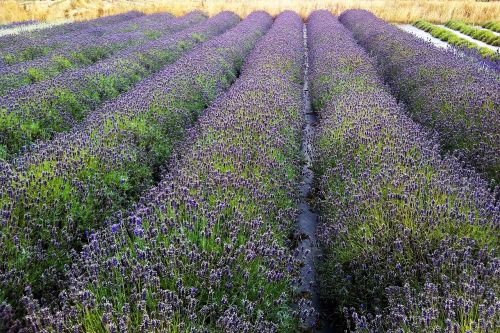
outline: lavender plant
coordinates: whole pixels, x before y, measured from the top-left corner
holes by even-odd
[[[6,260],[0,267],[0,298],[11,304],[7,309],[21,313],[19,302],[25,285],[29,285],[34,297],[46,304],[54,299],[64,282],[62,274],[74,255],[89,238],[92,230],[99,230],[114,213],[130,207],[146,189],[152,187],[158,179],[159,166],[171,156],[174,146],[184,135],[187,129],[202,112],[204,108],[233,82],[245,57],[273,21],[267,13],[250,14],[243,22],[224,34],[205,43],[183,58],[142,82],[129,92],[99,109],[80,126],[17,160],[11,166],[5,165],[1,174],[5,185],[0,196],[0,208],[3,204],[0,232],[0,253]],[[216,20],[234,21],[234,14],[222,13]]]
[[[345,315],[349,332],[496,332],[500,324],[500,284],[498,278],[500,263],[499,252],[500,208],[489,191],[486,182],[473,171],[462,168],[457,159],[451,156],[441,157],[435,141],[428,139],[424,129],[409,118],[378,77],[375,63],[356,42],[349,31],[329,12],[319,11],[310,15],[308,22],[310,56],[311,94],[322,119],[315,142],[316,159],[315,168],[320,199],[318,203],[323,219],[318,235],[325,251],[320,268],[320,288],[325,299],[339,309],[337,315]],[[382,33],[373,39],[386,39]],[[362,22],[370,22],[369,16]]]
[[[94,36],[86,34],[73,39],[63,48],[58,49],[44,57],[40,57],[35,60],[21,63],[0,69],[0,95],[5,95],[10,90],[51,78],[68,70],[90,65],[98,61],[113,56],[118,57],[122,54],[118,52],[144,43],[181,30],[201,21],[204,19],[204,15],[195,13],[188,17],[192,19],[173,18],[171,14],[156,14],[139,17],[133,20],[107,26],[107,33],[101,36]]]
[[[495,61],[488,58],[483,57],[477,49],[463,47],[458,49],[459,52],[456,53],[457,56],[461,57],[467,61],[472,61],[470,62],[475,63],[480,67],[480,71],[483,68],[500,74],[500,59]]]
[[[477,40],[479,40],[491,45],[496,46],[500,46],[500,36],[486,29],[481,29],[473,26],[461,21],[457,20],[451,20],[445,23],[446,27],[459,31]]]
[[[0,64],[12,64],[35,59],[46,54],[52,50],[64,46],[66,42],[73,40],[73,38],[85,35],[100,35],[106,30],[106,26],[130,20],[145,15],[142,13],[134,11],[131,12],[99,18],[87,21],[68,23],[60,25],[47,29],[42,29],[14,35],[0,36]]]
[[[211,18],[179,32],[129,49],[124,53],[97,63],[91,66],[70,71],[56,77],[12,91],[0,101],[0,157],[7,158],[23,150],[28,149],[30,144],[37,140],[50,140],[55,133],[66,131],[83,120],[88,114],[105,101],[127,90],[135,83],[147,76],[158,71],[164,66],[175,61],[185,53],[209,38],[220,34],[237,23],[239,19],[235,14],[223,12]],[[192,21],[199,21],[201,14],[195,12],[181,19],[188,26]]]
[[[26,25],[30,25],[40,23],[40,21],[36,20],[28,20],[24,21],[18,21],[0,25],[0,30],[13,29],[11,28],[21,27]]]
[[[340,15],[340,21],[353,32],[356,39],[377,58],[384,79],[388,81],[396,96],[407,104],[412,118],[423,125],[436,131],[439,136],[440,145],[446,151],[454,151],[464,160],[498,184],[500,180],[500,109],[500,83],[496,74],[489,71],[482,70],[475,64],[434,47],[427,43],[386,23],[367,11],[359,10],[349,10]]]
[[[493,21],[489,21],[481,25],[483,28],[497,32],[500,32],[500,23],[498,22]]]
[[[291,307],[291,281],[296,262],[289,250],[287,238],[294,226],[296,184],[300,171],[297,161],[300,155],[301,114],[302,21],[298,15],[286,11],[277,17],[274,24],[246,61],[241,76],[224,96],[209,108],[180,150],[183,156],[174,163],[159,185],[150,191],[134,210],[104,230],[92,235],[90,242],[83,250],[70,274],[71,286],[62,294],[63,306],[55,315],[49,315],[27,296],[25,300],[31,311],[28,317],[34,328],[52,331],[135,332],[156,331],[193,332],[291,332],[298,326]]]

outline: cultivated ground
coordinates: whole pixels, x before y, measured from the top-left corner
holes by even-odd
[[[500,295],[500,84],[499,23],[449,20],[442,25],[420,19],[411,25],[388,22],[366,10],[312,10],[308,12],[281,11],[273,15],[261,10],[240,16],[228,10],[209,15],[198,10],[182,15],[133,11],[81,21],[61,22],[20,21],[0,26],[0,289],[0,333],[27,332],[360,332],[498,332]]]

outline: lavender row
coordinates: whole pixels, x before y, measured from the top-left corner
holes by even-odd
[[[65,265],[70,263],[72,249],[77,250],[87,239],[89,233],[102,227],[114,212],[129,208],[134,201],[138,200],[142,193],[156,183],[160,166],[170,157],[175,146],[184,136],[188,127],[193,124],[204,108],[233,82],[244,59],[251,49],[272,23],[272,18],[266,13],[254,13],[228,32],[207,42],[177,62],[142,82],[129,92],[99,109],[83,124],[69,133],[59,136],[52,142],[25,156],[9,169],[6,165],[2,174],[7,185],[1,198],[3,222],[0,252],[7,261],[0,266],[0,291],[0,300],[2,296],[16,308],[25,284],[30,284],[35,297],[47,300],[65,282],[60,279]],[[234,20],[234,13],[219,13],[219,19]]]
[[[90,65],[98,61],[114,55],[118,57],[121,53],[115,54],[119,51],[157,39],[167,34],[172,34],[204,19],[201,15],[195,17],[198,21],[194,20],[175,19],[171,14],[156,14],[140,17],[135,20],[109,26],[109,32],[101,36],[91,36],[85,34],[73,40],[65,46],[50,53],[46,56],[0,69],[0,95],[5,95],[10,90],[48,79],[69,70]]]
[[[40,21],[34,20],[29,20],[25,21],[18,21],[0,25],[0,30],[9,29],[26,25],[28,25],[40,23]]]
[[[135,11],[131,11],[129,12],[115,15],[107,16],[91,20],[85,21],[67,23],[52,27],[49,29],[42,29],[25,33],[15,36],[2,36],[0,39],[0,49],[12,45],[17,42],[23,42],[23,40],[29,38],[39,41],[49,37],[56,37],[59,35],[75,32],[77,33],[86,29],[96,28],[133,19],[140,16],[144,15],[143,13]]]
[[[46,315],[44,328],[51,331],[136,332],[152,331],[197,332],[293,332],[298,326],[291,307],[291,279],[297,263],[290,253],[287,235],[293,230],[296,211],[295,185],[300,173],[299,168],[301,124],[301,68],[303,59],[302,22],[299,16],[288,11],[277,16],[274,24],[246,61],[241,76],[224,96],[200,118],[200,124],[190,135],[181,157],[162,180],[129,215],[92,237],[70,274],[71,285],[63,295],[64,302],[61,311],[52,316]],[[32,310],[29,317],[34,326],[47,313],[27,298],[26,302]]]
[[[175,34],[133,47],[126,52],[88,67],[70,71],[51,79],[17,89],[12,91],[0,101],[0,158],[8,158],[22,150],[26,150],[35,140],[50,140],[55,133],[67,131],[81,121],[101,104],[127,90],[138,81],[159,70],[165,65],[173,62],[185,53],[207,39],[223,32],[237,23],[239,19],[235,14],[222,13]],[[195,12],[179,19],[188,24],[201,20],[202,14]]]
[[[311,13],[308,24],[311,67],[312,97],[322,119],[315,141],[316,152],[315,171],[318,178],[319,206],[323,219],[318,235],[325,252],[319,270],[322,295],[326,302],[339,306],[337,315],[347,319],[346,330],[360,332],[494,332],[500,323],[498,274],[500,267],[498,246],[500,227],[500,208],[487,188],[487,183],[475,173],[462,168],[456,157],[441,158],[435,142],[428,139],[424,129],[410,119],[378,77],[376,65],[356,42],[349,31],[329,11]]]
[[[26,26],[29,25],[42,23],[40,21],[34,20],[29,20],[27,21],[18,21],[0,25],[0,31],[15,28]]]
[[[164,14],[145,15],[122,21],[96,28],[89,28],[69,34],[63,34],[35,41],[28,39],[25,40],[25,44],[21,43],[16,43],[4,48],[0,50],[0,57],[2,61],[0,64],[0,69],[5,69],[17,64],[21,64],[27,61],[36,60],[43,57],[48,57],[61,51],[74,49],[91,46],[94,41],[97,41],[107,36],[122,32],[133,31],[148,22],[155,19],[159,15],[174,18],[171,14],[164,13]],[[30,48],[43,49],[43,52],[25,54]]]
[[[48,37],[54,37],[62,34],[66,34],[81,31],[85,29],[103,27],[107,25],[121,22],[133,19],[140,16],[145,15],[141,12],[137,11],[129,11],[129,12],[113,15],[105,16],[98,18],[89,20],[77,21],[68,23],[48,29],[44,29],[39,31],[32,31],[24,35],[25,37],[34,38],[40,39]],[[3,45],[4,41],[0,39],[0,45]]]
[[[107,26],[122,22],[128,21],[138,17],[143,16],[143,14],[138,12],[129,12],[127,13],[104,17],[87,21],[62,24],[51,28],[32,31],[20,34],[9,35],[0,37],[0,66],[34,59],[44,55],[57,48],[66,44],[63,43],[85,35],[101,35],[107,30]]]
[[[384,78],[389,82],[397,97],[407,104],[413,119],[438,133],[441,145],[446,151],[455,151],[465,160],[498,184],[500,180],[500,109],[500,83],[495,73],[479,69],[475,64],[458,57],[452,57],[449,53],[434,47],[410,34],[403,32],[379,19],[369,12],[361,10],[350,10],[343,13],[340,17],[341,22],[353,32],[356,39],[378,59]]]

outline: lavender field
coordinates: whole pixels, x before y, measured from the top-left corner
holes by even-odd
[[[458,47],[441,48],[363,10],[348,10],[337,16],[321,9],[304,18],[289,10],[274,17],[261,10],[242,18],[228,11],[209,17],[199,10],[180,16],[131,12],[86,21],[65,23],[0,35],[0,333],[99,332],[399,332],[500,333],[500,69],[498,62]],[[9,30],[38,22],[15,22],[0,29]]]

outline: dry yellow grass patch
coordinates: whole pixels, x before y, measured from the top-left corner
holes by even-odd
[[[437,23],[444,22],[450,19],[458,19],[473,23],[479,23],[500,18],[500,2],[479,2],[471,0],[459,1],[434,0],[422,1],[390,0],[345,0],[341,1],[329,0],[186,0],[150,0],[140,1],[118,0],[53,0],[31,1],[0,0],[0,22],[4,23],[21,20],[34,19],[50,21],[64,19],[74,19],[78,20],[94,18],[133,10],[137,10],[149,13],[165,11],[178,15],[184,14],[195,9],[200,9],[212,15],[224,10],[230,10],[243,17],[256,10],[264,10],[274,15],[286,9],[294,10],[304,17],[316,9],[328,9],[337,14],[347,9],[356,8],[368,9],[389,22],[409,23],[422,19]]]

